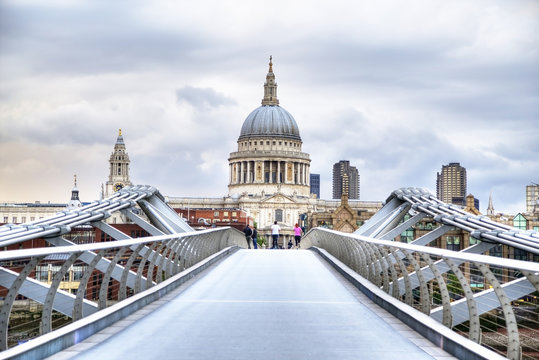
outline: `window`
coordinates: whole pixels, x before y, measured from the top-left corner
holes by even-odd
[[[521,230],[527,230],[527,221],[525,217],[521,214],[520,213],[516,215],[513,220],[513,226]]]
[[[470,236],[469,241],[470,246],[478,244],[480,242],[479,240],[475,238]]]
[[[18,219],[16,219],[18,218],[14,216],[12,219],[12,223],[15,224],[16,224]]]
[[[26,223],[26,217],[22,217],[21,219],[22,223]]]
[[[266,145],[270,145],[270,141],[266,141]]]
[[[232,216],[235,217],[237,216],[237,212],[232,212]]]
[[[460,249],[460,236],[447,236],[446,239],[446,248],[449,250],[455,251],[459,251]]]
[[[35,217],[30,217],[30,221],[35,221]]]
[[[515,248],[514,251],[514,259],[517,260],[522,260],[527,261],[528,259],[528,253],[527,251]]]
[[[224,213],[223,211],[223,216],[228,217],[228,213],[226,210]]]
[[[283,220],[283,210],[281,209],[276,209],[275,212],[275,221],[282,222]]]
[[[213,217],[219,217],[219,211],[215,211],[213,215],[215,216]]]
[[[5,216],[3,221],[4,223],[8,223],[8,217]]]
[[[401,233],[400,237],[400,241],[403,242],[408,243],[414,240],[414,230],[411,228],[410,228]]]

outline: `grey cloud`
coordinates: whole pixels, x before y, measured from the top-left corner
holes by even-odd
[[[176,97],[178,102],[184,101],[196,108],[204,110],[224,106],[236,105],[236,101],[218,92],[211,88],[200,88],[189,86],[184,86],[184,87],[176,90]]]
[[[339,34],[338,26],[324,28],[315,23],[283,39],[280,26],[269,39],[263,35],[271,23],[240,24],[253,32],[227,32],[225,17],[208,9],[208,16],[216,16],[215,29],[151,24],[139,3],[96,1],[62,7],[0,2],[0,93],[3,109],[0,119],[0,144],[15,141],[21,144],[65,145],[64,162],[80,163],[68,154],[104,146],[107,150],[95,161],[104,165],[98,182],[106,178],[107,162],[118,127],[126,128],[125,139],[132,162],[132,180],[157,185],[166,195],[220,195],[227,190],[227,155],[234,150],[243,118],[260,102],[268,55],[273,54],[281,104],[302,104],[292,112],[298,121],[306,152],[311,154],[313,172],[321,172],[326,198],[331,189],[331,166],[340,159],[350,159],[361,171],[362,199],[381,200],[399,186],[435,187],[435,177],[442,165],[456,160],[468,169],[469,191],[480,198],[484,208],[492,189],[495,205],[520,199],[527,181],[537,181],[539,148],[537,118],[538,67],[533,43],[516,44],[502,60],[479,52],[478,58],[450,56],[475,41],[476,20],[467,20],[466,28],[456,33],[445,28],[435,29],[435,35],[407,39],[389,34],[402,30],[407,35],[411,24],[376,22],[368,26],[369,34],[361,24],[349,27],[349,33]],[[199,169],[205,150],[219,158],[211,164],[214,174],[209,176]],[[227,88],[197,88],[185,84],[206,84],[209,79],[218,79]],[[293,28],[294,13],[282,19],[284,29]],[[187,18],[195,5],[178,13],[178,23]],[[502,53],[505,47],[493,40],[494,53]],[[297,100],[283,95],[292,89],[297,89]],[[110,86],[110,81],[126,81],[119,86]],[[456,4],[455,15],[467,7]],[[315,113],[302,118],[300,110]],[[119,103],[118,112],[106,110]],[[89,106],[62,106],[88,102]],[[330,115],[319,116],[312,108]],[[458,139],[465,133],[469,142]],[[485,39],[493,34],[486,28]],[[362,114],[353,107],[367,109]],[[165,79],[178,79],[177,85]]]
[[[181,66],[185,68],[193,67],[194,56],[192,49],[207,45],[205,39],[194,34],[169,32],[146,25],[139,21],[129,6],[118,7],[102,2],[92,7],[85,6],[62,9],[35,6],[31,8],[3,5],[1,19],[5,20],[0,37],[4,54],[17,57],[30,70],[36,73],[76,73],[121,72],[131,71],[136,69],[147,70],[157,67]]]

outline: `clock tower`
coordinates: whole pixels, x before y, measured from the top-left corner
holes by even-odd
[[[109,177],[106,183],[105,194],[105,198],[120,190],[124,187],[132,185],[129,178],[129,167],[130,161],[126,149],[121,129],[119,129],[119,133],[116,142],[114,146],[114,150],[109,159]]]

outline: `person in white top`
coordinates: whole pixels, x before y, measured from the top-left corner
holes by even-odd
[[[278,241],[280,229],[280,227],[277,223],[277,221],[275,221],[273,225],[271,227],[273,243],[271,249],[278,249]]]

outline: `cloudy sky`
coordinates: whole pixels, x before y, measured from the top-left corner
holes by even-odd
[[[299,1],[150,1],[0,0],[0,201],[68,201],[76,173],[82,201],[95,200],[108,176],[108,160],[121,127],[131,161],[131,176],[133,183],[155,185],[164,195],[221,197],[227,194],[229,152],[235,151],[241,125],[248,114],[261,103],[269,55],[273,55],[280,104],[292,114],[299,126],[305,152],[311,154],[311,172],[321,174],[321,198],[330,198],[332,164],[346,158],[361,171],[361,200],[385,200],[394,189],[407,186],[425,187],[435,192],[436,174],[444,163],[457,162],[467,168],[468,192],[479,198],[484,212],[491,192],[496,210],[515,213],[525,210],[525,185],[539,181],[539,2],[523,0]]]

